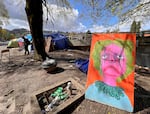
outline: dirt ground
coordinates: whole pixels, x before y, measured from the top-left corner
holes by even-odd
[[[7,59],[8,55],[7,53],[2,57],[0,67],[0,114],[30,114],[28,113],[27,113],[30,109],[29,103],[31,99],[30,98],[33,92],[34,92],[43,88],[47,86],[52,85],[62,80],[68,79],[69,78],[73,78],[79,81],[81,85],[85,86],[87,76],[77,68],[76,67],[74,61],[75,60],[79,58],[84,58],[84,59],[89,57],[89,52],[85,52],[77,50],[60,51],[50,52],[49,55],[57,60],[57,65],[58,69],[54,72],[48,73],[43,69],[41,67],[41,62],[33,60],[33,54],[32,54],[25,56],[24,54],[24,50],[20,51],[16,48],[17,49],[10,49],[10,61]],[[150,69],[146,68],[140,67],[136,65],[135,74],[135,110],[133,114],[150,114]],[[120,114],[132,114],[127,112],[116,109],[99,103],[93,102],[83,98],[77,103],[71,107],[63,114]],[[0,46],[0,51],[6,47],[2,46]]]

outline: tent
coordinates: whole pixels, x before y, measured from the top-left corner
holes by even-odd
[[[17,39],[19,46],[19,47],[23,47],[24,45],[24,39],[20,37],[20,38]]]
[[[26,34],[25,37],[27,39],[30,41],[32,41],[32,35],[30,34]]]
[[[45,36],[47,37],[51,37],[51,42],[55,50],[69,49],[68,48],[70,47],[70,43],[68,39],[65,35],[58,33],[52,33],[52,34]]]
[[[18,38],[10,40],[8,44],[7,48],[12,48],[23,47],[24,46],[24,42],[23,38],[19,37],[21,38],[16,39]]]
[[[54,49],[59,50],[64,49],[68,49],[70,47],[68,38],[64,35],[59,33],[54,33],[50,35],[52,39],[52,42],[54,46]]]
[[[15,48],[19,47],[18,40],[17,39],[13,39],[9,41],[7,48]]]

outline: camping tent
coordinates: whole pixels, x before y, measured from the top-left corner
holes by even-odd
[[[68,49],[70,47],[70,43],[68,39],[65,35],[58,33],[53,33],[49,35],[44,35],[45,38],[51,37],[51,45],[54,45],[52,47],[56,50]]]
[[[13,39],[9,41],[7,48],[14,48],[19,47],[18,40],[17,39]]]
[[[66,36],[59,33],[54,33],[50,35],[52,39],[52,42],[54,46],[54,49],[59,50],[64,49],[68,49],[69,47],[69,41],[67,37]]]
[[[24,42],[23,38],[19,37],[21,38],[16,39],[18,38],[10,40],[7,46],[7,48],[12,48],[23,47],[24,46]]]
[[[23,47],[24,45],[24,39],[20,37],[20,38],[17,39],[19,46],[19,47]]]
[[[25,37],[27,39],[30,41],[32,41],[32,35],[30,34],[26,34]]]
[[[32,40],[32,35],[30,34],[26,34],[24,37],[29,40],[31,44],[28,46],[28,49],[30,53],[33,49]]]

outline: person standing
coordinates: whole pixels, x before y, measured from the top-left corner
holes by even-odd
[[[28,47],[30,45],[30,41],[26,38],[24,36],[22,37],[24,40],[24,45],[25,51],[25,55],[28,54],[29,56],[29,52]]]

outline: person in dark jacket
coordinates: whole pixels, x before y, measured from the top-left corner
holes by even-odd
[[[30,41],[26,38],[24,36],[22,37],[24,40],[24,45],[25,51],[25,55],[28,54],[29,56],[29,52],[28,47],[30,45]]]

